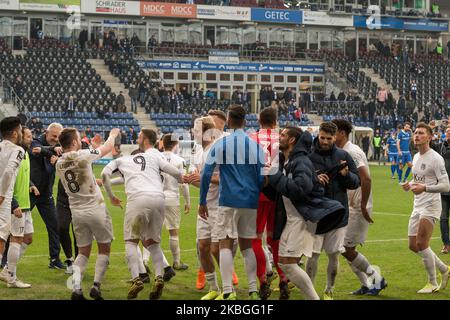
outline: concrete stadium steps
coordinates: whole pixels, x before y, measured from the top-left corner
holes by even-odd
[[[128,90],[124,86],[119,80],[119,79],[110,73],[108,66],[105,65],[104,60],[100,59],[88,59],[87,62],[89,62],[91,65],[106,83],[106,85],[110,87],[112,92],[113,92],[118,96],[121,90],[125,98],[125,105],[128,112],[131,112],[131,100],[128,94]],[[138,107],[137,114],[133,114],[133,117],[138,120],[139,124],[141,128],[145,128],[157,130],[157,127],[154,122],[150,120],[148,115],[145,113],[145,109]]]
[[[18,111],[17,107],[15,106],[11,103],[0,103],[0,118],[2,118],[12,116],[17,116],[19,112]]]
[[[309,120],[313,122],[312,126],[319,126],[323,121],[323,117],[316,114],[314,114],[308,113],[307,115]]]
[[[364,72],[366,76],[370,77],[371,80],[376,83],[378,87],[384,87],[389,90],[392,94],[394,99],[398,101],[400,97],[400,94],[398,90],[394,90],[392,86],[393,85],[387,84],[386,80],[379,75],[371,68],[360,68],[360,71]]]

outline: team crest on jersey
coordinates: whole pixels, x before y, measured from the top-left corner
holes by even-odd
[[[425,170],[426,168],[426,164],[422,163],[420,168],[421,170]]]
[[[98,155],[99,153],[100,152],[96,149],[90,149],[90,153],[93,154],[94,154]]]

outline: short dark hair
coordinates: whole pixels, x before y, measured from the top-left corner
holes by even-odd
[[[238,105],[231,105],[228,109],[228,118],[230,122],[231,125],[237,127],[243,127],[245,122],[245,118],[246,114],[245,110],[242,106]]]
[[[165,134],[162,138],[164,150],[171,151],[178,143],[178,139],[176,135],[169,134]]]
[[[409,125],[411,127],[412,126],[410,122],[405,122],[403,125],[403,129],[404,127],[404,126]]]
[[[223,120],[224,121],[226,121],[226,114],[224,112],[220,110],[212,109],[213,110],[209,110],[208,113],[209,116],[216,116]]]
[[[288,126],[283,130],[287,130],[287,134],[289,137],[290,138],[295,138],[295,143],[297,143],[300,138],[301,137],[303,133],[302,129],[297,127],[292,126]]]
[[[7,137],[11,136],[13,132],[17,130],[21,125],[21,123],[20,118],[13,116],[15,117],[5,117],[0,123],[0,132],[3,137]]]
[[[338,129],[335,123],[331,122],[322,122],[319,127],[319,131],[322,131],[333,136],[335,136],[337,132]]]
[[[157,135],[155,131],[151,129],[142,129],[141,131],[145,139],[148,139],[149,143],[154,146],[156,144],[157,140]]]
[[[261,125],[276,125],[277,121],[277,110],[271,107],[267,107],[262,110],[259,115],[259,121]]]
[[[337,126],[337,131],[342,131],[346,132],[346,134],[348,137],[353,129],[353,128],[352,124],[347,120],[343,119],[333,119],[332,122],[333,123]]]
[[[417,124],[416,129],[418,128],[422,128],[426,129],[429,134],[430,135],[432,136],[433,135],[433,131],[431,127],[427,124],[423,122],[421,122]]]
[[[68,149],[72,143],[77,137],[77,132],[78,132],[76,128],[66,128],[62,130],[58,138],[60,144],[63,149]]]

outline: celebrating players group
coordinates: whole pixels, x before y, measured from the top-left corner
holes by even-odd
[[[245,133],[245,111],[240,105],[229,106],[227,114],[217,110],[210,110],[208,115],[195,120],[193,130],[195,142],[189,162],[177,155],[178,141],[175,135],[167,134],[159,141],[154,130],[142,129],[137,140],[139,148],[130,155],[117,158],[104,167],[100,180],[93,175],[92,163],[112,152],[119,130],[114,128],[103,145],[95,138],[88,149],[83,149],[79,132],[73,128],[63,128],[58,124],[49,125],[59,129],[59,146],[53,148],[52,163],[68,196],[78,254],[72,266],[72,300],[84,299],[82,281],[95,238],[98,248],[94,281],[89,293],[91,299],[102,300],[101,285],[108,267],[113,232],[112,223],[101,190],[103,186],[112,205],[122,207],[122,202],[114,193],[112,185],[124,184],[127,197],[123,228],[126,260],[132,278],[127,299],[135,299],[149,280],[147,262],[151,258],[154,271],[154,282],[149,299],[161,298],[165,283],[175,275],[175,270],[185,270],[189,267],[181,261],[179,241],[180,221],[180,185],[183,191],[185,213],[190,211],[189,184],[199,188],[200,196],[197,219],[197,252],[199,263],[197,288],[202,289],[208,283],[209,291],[201,300],[236,300],[237,275],[234,270],[234,257],[238,245],[243,257],[248,283],[249,299],[267,299],[272,293],[271,282],[279,276],[279,299],[289,299],[292,285],[297,286],[306,299],[320,300],[314,286],[319,256],[323,250],[328,257],[327,282],[322,299],[332,300],[341,253],[361,283],[359,288],[351,294],[375,296],[387,287],[387,282],[377,269],[355,248],[365,242],[372,217],[372,196],[369,166],[364,152],[349,140],[353,127],[348,121],[338,119],[320,124],[317,137],[296,127],[278,128],[276,109],[264,108],[259,115],[260,131]],[[30,130],[21,126],[19,118],[9,117],[1,120],[0,129],[3,140],[0,145],[0,259],[7,253],[8,263],[0,275],[9,288],[31,288],[16,276],[17,263],[31,241],[33,230],[29,201],[30,193],[38,196],[39,190],[30,182],[30,167],[27,152],[32,140]],[[409,248],[423,259],[429,282],[418,293],[432,293],[446,288],[450,269],[434,254],[429,245],[434,226],[440,216],[440,193],[449,191],[450,184],[442,157],[429,147],[433,132],[428,125],[418,124],[412,136],[418,152],[412,161],[413,181],[407,182],[408,171],[400,188],[414,193],[414,209],[409,222]],[[169,264],[160,246],[163,224],[169,231],[169,241],[174,264]],[[442,282],[437,284],[436,269],[442,274]],[[302,256],[308,257],[304,271],[301,260]],[[216,270],[216,264],[220,269],[221,288]],[[5,254],[5,243],[9,237],[9,249]]]

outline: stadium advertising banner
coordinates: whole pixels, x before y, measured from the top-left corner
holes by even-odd
[[[353,27],[353,16],[342,16],[330,15],[325,12],[313,11],[303,11],[303,24],[308,25],[336,26],[349,27]]]
[[[0,9],[3,10],[19,10],[19,0],[0,0]]]
[[[374,16],[370,17],[366,16],[354,16],[354,27],[361,28],[366,28],[375,30],[378,29],[394,29],[407,30],[420,31],[441,32],[445,32],[449,31],[449,21],[444,21],[425,19],[403,19],[391,17],[378,17]]]
[[[284,23],[301,24],[302,22],[302,11],[296,10],[287,10],[271,9],[255,8],[251,8],[251,21],[268,22],[280,23]]]
[[[20,10],[37,11],[63,12],[80,12],[80,0],[20,0]]]
[[[304,65],[282,64],[252,63],[226,64],[211,63],[203,61],[185,61],[181,60],[177,61],[161,60],[141,60],[137,62],[140,67],[147,69],[185,70],[191,70],[233,72],[274,72],[293,73],[316,74],[324,74],[324,65]]]
[[[140,16],[140,7],[139,2],[135,1],[125,1],[103,0],[81,0],[81,12],[84,13],[106,14],[123,15],[133,15]]]
[[[147,2],[140,2],[140,12],[142,16],[157,16],[162,17],[185,18],[197,18],[197,9],[196,5],[169,3]]]
[[[209,52],[209,63],[214,64],[239,64],[239,52],[235,50],[224,50],[210,49]]]
[[[203,5],[197,5],[197,18],[202,19],[228,20],[241,21],[250,21],[251,17],[251,13],[250,8],[240,7],[217,6]]]

